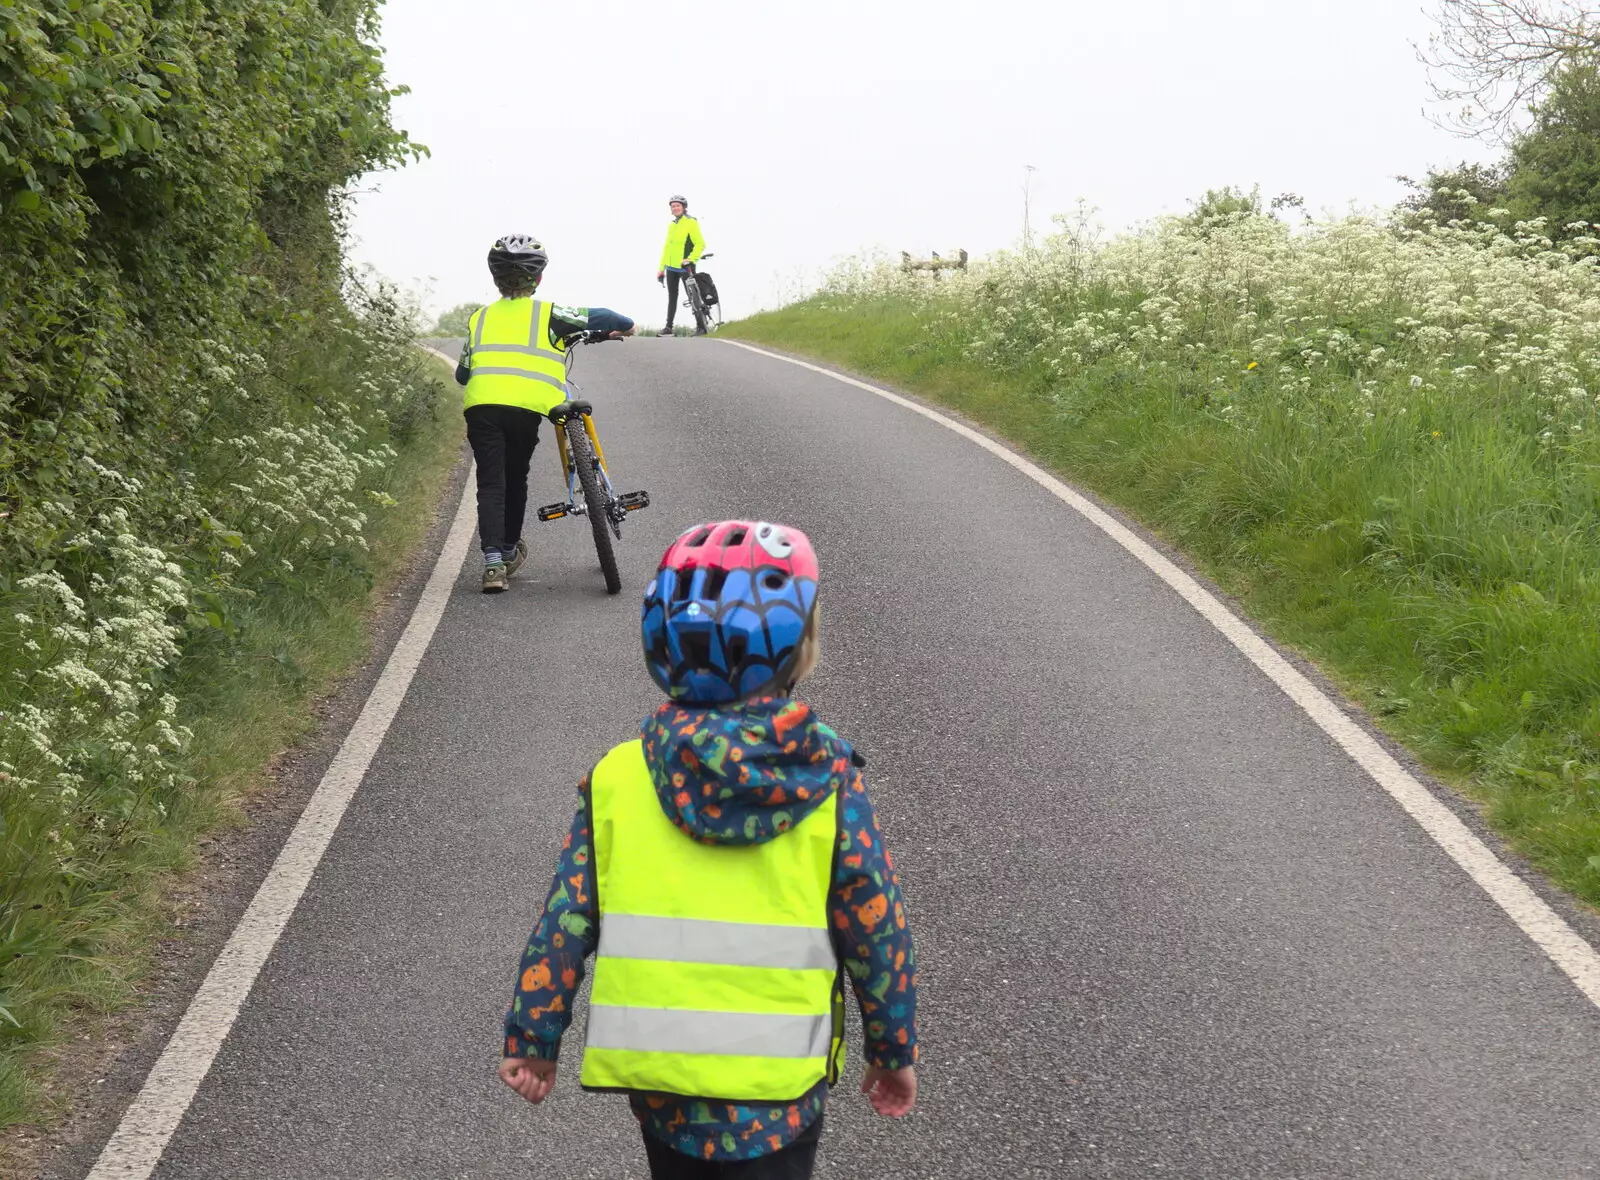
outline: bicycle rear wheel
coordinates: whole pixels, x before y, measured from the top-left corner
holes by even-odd
[[[609,499],[597,473],[597,463],[580,414],[573,414],[566,419],[564,426],[572,459],[575,465],[581,487],[597,553],[604,576],[607,594],[620,593],[621,583],[612,541]]]

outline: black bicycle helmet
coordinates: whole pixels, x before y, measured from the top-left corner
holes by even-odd
[[[488,254],[488,264],[493,278],[497,280],[527,278],[537,281],[548,263],[548,256],[542,244],[533,235],[516,233],[504,235],[496,241]]]

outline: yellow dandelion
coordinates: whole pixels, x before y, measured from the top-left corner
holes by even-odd
[[[1246,371],[1254,370],[1258,367],[1258,363],[1252,360],[1246,367]]]

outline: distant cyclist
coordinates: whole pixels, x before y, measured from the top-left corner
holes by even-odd
[[[668,202],[672,215],[657,277],[659,282],[665,278],[668,294],[668,306],[663,335],[671,335],[678,301],[680,282],[687,276],[689,281],[694,281],[694,267],[705,251],[705,242],[698,220],[688,215],[686,197],[674,194]],[[695,335],[707,335],[706,324],[697,318]]]
[[[507,234],[495,242],[488,255],[489,271],[502,298],[472,314],[456,372],[457,383],[465,386],[464,409],[468,439],[476,461],[479,532],[484,559],[482,591],[493,594],[507,589],[509,577],[526,561],[527,547],[521,536],[527,498],[527,478],[542,416],[566,399],[565,351],[568,339],[590,330],[605,331],[616,339],[634,332],[633,320],[607,309],[562,307],[533,298],[549,259],[543,246],[530,234]]]

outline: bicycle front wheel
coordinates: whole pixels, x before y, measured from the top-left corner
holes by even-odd
[[[702,293],[698,283],[697,275],[693,273],[685,273],[685,292],[696,322],[697,330],[704,332],[709,330],[709,312],[704,302]]]
[[[574,414],[566,419],[564,426],[572,459],[575,464],[596,549],[608,594],[618,594],[622,587],[612,541],[609,498],[598,476],[596,460],[581,415]]]

